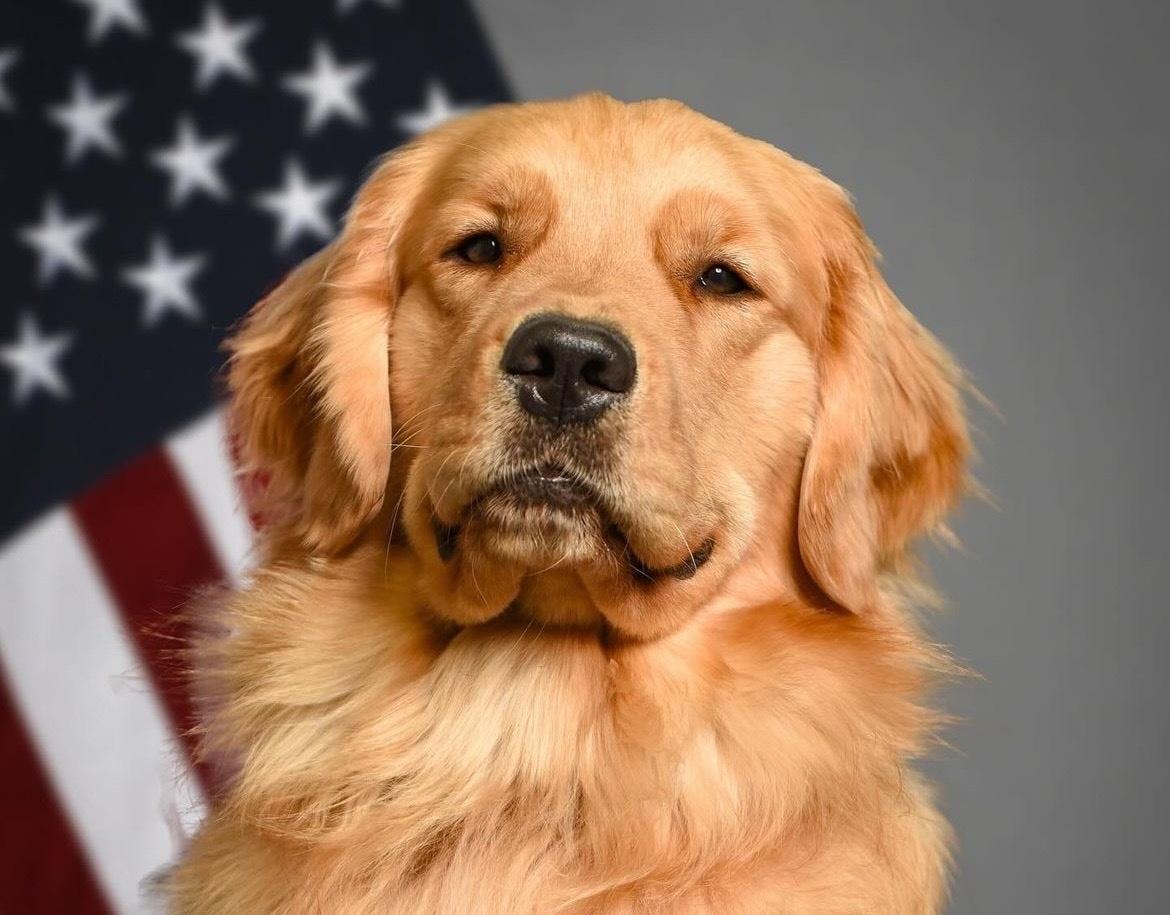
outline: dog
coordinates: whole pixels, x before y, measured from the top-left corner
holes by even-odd
[[[247,316],[228,343],[232,426],[263,522],[256,567],[245,587],[218,602],[193,650],[206,757],[231,767],[228,783],[167,883],[174,912],[494,913],[608,912],[934,913],[945,904],[952,835],[914,761],[933,744],[941,719],[928,700],[948,657],[922,634],[906,595],[915,577],[912,541],[940,527],[968,489],[969,446],[960,369],[893,295],[847,194],[815,169],[670,100],[623,103],[595,93],[570,100],[489,107],[438,127],[381,161],[356,196],[338,238],[295,270]]]

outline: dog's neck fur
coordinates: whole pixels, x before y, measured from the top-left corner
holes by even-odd
[[[320,897],[372,901],[400,894],[450,905],[479,899],[488,884],[547,905],[624,899],[628,893],[709,894],[718,881],[743,880],[763,859],[812,857],[819,842],[862,840],[849,832],[907,788],[904,760],[919,751],[934,719],[919,703],[934,661],[908,629],[781,603],[699,615],[679,632],[654,642],[606,644],[593,632],[498,623],[445,633],[422,611],[412,588],[414,560],[406,550],[361,549],[338,565],[302,567],[271,562],[228,607],[230,638],[205,641],[201,666],[218,677],[225,700],[207,733],[210,753],[246,750],[238,776],[225,802],[232,821],[280,841],[281,850],[314,875],[312,885]]]

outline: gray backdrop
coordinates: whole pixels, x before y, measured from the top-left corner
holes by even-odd
[[[930,763],[962,842],[953,913],[1081,913],[1170,911],[1170,875],[1166,875],[1167,626],[1167,396],[1167,190],[1169,4],[1050,2],[727,2],[604,0],[479,0],[479,12],[520,97],[558,96],[598,87],[625,99],[669,95],[816,164],[855,193],[861,214],[887,260],[887,275],[908,306],[951,347],[1004,418],[976,409],[981,475],[1002,508],[968,505],[958,525],[967,552],[935,555],[933,565],[953,607],[934,629],[986,678],[958,685],[948,705],[967,720],[950,735],[956,749]]]

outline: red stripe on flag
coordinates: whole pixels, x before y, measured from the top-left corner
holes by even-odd
[[[7,686],[0,677],[0,776],[3,780],[5,801],[0,828],[0,913],[48,913],[53,912],[103,915],[109,911],[95,878],[45,775],[29,738],[10,698]]]
[[[225,577],[194,507],[167,453],[156,448],[90,489],[73,502],[72,509],[93,555],[147,666],[205,789],[213,787],[208,768],[196,763],[194,729],[196,722],[181,654],[189,630],[178,611],[200,587],[222,581]]]

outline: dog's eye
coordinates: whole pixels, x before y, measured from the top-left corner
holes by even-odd
[[[748,285],[736,271],[726,264],[716,263],[705,270],[699,277],[699,283],[705,289],[713,293],[721,295],[730,295],[742,292],[748,289]]]
[[[491,233],[483,232],[471,236],[459,244],[455,249],[455,253],[466,262],[474,264],[491,264],[496,262],[501,258],[503,251],[502,245],[499,239]]]

